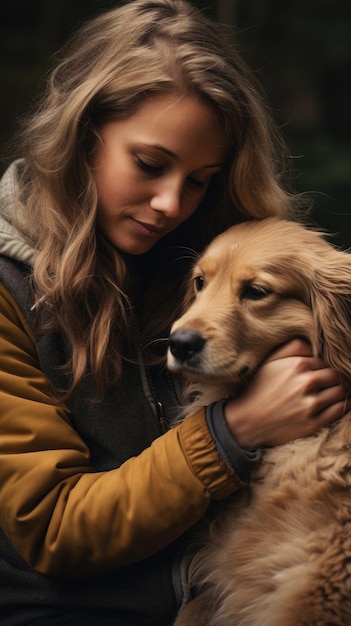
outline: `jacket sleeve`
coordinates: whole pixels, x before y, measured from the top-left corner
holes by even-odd
[[[244,484],[219,452],[206,422],[204,409],[157,439],[138,456],[130,459],[117,469],[99,473],[90,465],[89,450],[70,423],[69,411],[65,406],[53,402],[48,392],[47,380],[38,367],[35,338],[20,310],[4,287],[0,284],[0,524],[8,538],[29,565],[44,574],[77,577],[95,574],[140,560],[154,553],[169,543],[199,520],[205,513],[212,499],[222,499]]]

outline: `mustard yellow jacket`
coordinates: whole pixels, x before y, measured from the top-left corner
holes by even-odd
[[[22,288],[26,289],[26,278],[22,283],[15,269],[13,278],[10,270],[7,280],[0,281],[0,615],[7,615],[4,624],[17,625],[36,615],[47,614],[57,605],[75,608],[83,603],[95,609],[134,611],[138,614],[137,623],[168,624],[179,603],[170,590],[172,577],[175,588],[174,568],[167,565],[179,554],[179,538],[204,516],[212,500],[225,498],[245,483],[235,470],[235,459],[228,459],[209,427],[204,408],[176,427],[164,432],[152,406],[153,392],[146,382],[144,368],[130,372],[127,390],[121,388],[105,402],[104,410],[109,416],[108,428],[98,414],[99,409],[85,402],[85,391],[77,395],[70,407],[54,402],[48,391],[48,372],[43,364],[27,310],[23,310]],[[11,225],[11,206],[17,163],[5,177],[0,190],[0,255],[30,265],[32,252],[20,239]],[[113,457],[114,449],[121,447],[118,428],[114,426],[114,416],[120,420],[121,430],[137,442],[123,458],[117,454]],[[103,450],[110,450],[108,459]]]
[[[0,524],[11,542],[29,565],[42,573],[69,577],[104,571],[143,559],[164,547],[200,519],[206,511],[212,499],[221,499],[243,484],[220,455],[208,428],[204,409],[159,437],[138,456],[128,460],[119,468],[99,473],[91,466],[89,448],[72,426],[68,407],[53,403],[48,393],[48,382],[38,365],[35,337],[21,311],[4,286],[0,286]]]

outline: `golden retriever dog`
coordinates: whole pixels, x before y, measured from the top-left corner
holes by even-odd
[[[351,413],[316,434],[265,450],[260,463],[251,478],[249,487],[236,493],[215,520],[205,543],[193,560],[190,573],[195,596],[179,614],[175,626],[351,626]],[[233,393],[243,384],[250,384],[250,375],[275,347],[295,337],[305,338],[311,345],[314,355],[319,355],[336,371],[349,392],[351,376],[351,255],[335,249],[318,234],[296,223],[274,218],[237,225],[216,238],[194,266],[189,309],[173,324],[168,353],[168,367],[189,377],[201,395],[199,404],[204,405]]]

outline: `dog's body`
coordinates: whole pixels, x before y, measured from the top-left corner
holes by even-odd
[[[180,613],[175,626],[351,626],[351,415],[347,413],[342,419],[312,436],[266,450],[262,462],[252,476],[249,488],[239,491],[229,503],[223,520],[216,521],[213,532],[194,560],[192,583],[200,592]],[[309,341],[315,355],[319,355],[338,372],[346,387],[350,388],[351,368],[351,258],[348,254],[335,250],[318,235],[294,223],[274,218],[240,225],[219,236],[202,256],[194,270],[195,294],[187,311],[173,326],[168,361],[170,369],[198,377],[202,406],[229,394],[250,374],[275,347],[295,337],[303,337]]]

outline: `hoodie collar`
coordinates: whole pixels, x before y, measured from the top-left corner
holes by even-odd
[[[17,200],[19,175],[23,167],[23,160],[17,160],[10,165],[3,176],[0,182],[0,254],[30,266],[33,264],[34,250],[23,239],[13,225],[13,220],[18,203]]]

